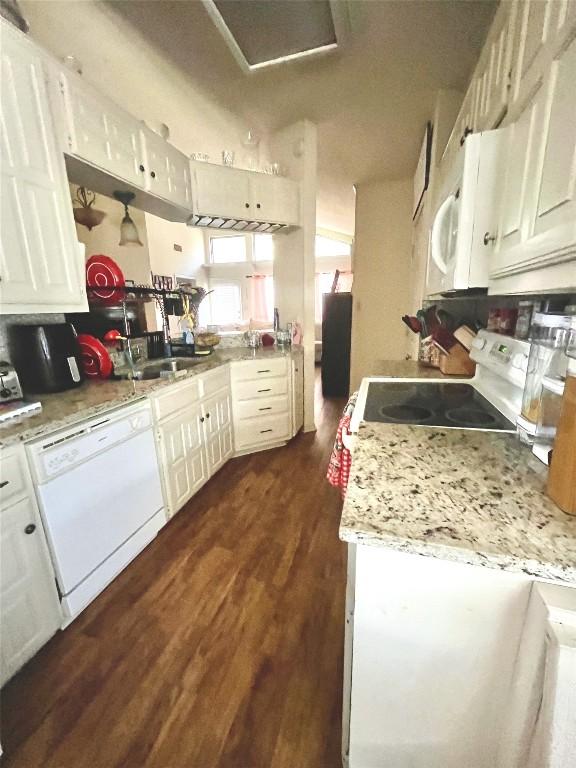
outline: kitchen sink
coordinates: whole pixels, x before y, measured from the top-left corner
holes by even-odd
[[[178,377],[178,375],[183,375],[189,370],[205,360],[200,357],[196,358],[180,357],[169,357],[136,364],[133,369],[125,369],[119,374],[126,378],[141,380],[148,380],[152,379]]]

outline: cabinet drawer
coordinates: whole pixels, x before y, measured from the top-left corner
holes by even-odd
[[[10,501],[25,492],[26,488],[26,469],[23,462],[23,456],[16,453],[11,454],[2,454],[0,457],[0,502],[3,507]]]
[[[288,412],[289,401],[287,395],[280,395],[280,396],[255,399],[240,401],[234,406],[234,412],[235,420],[274,415]]]
[[[206,374],[201,378],[202,386],[201,392],[203,397],[207,397],[228,386],[229,386],[229,369],[227,365],[217,369]]]
[[[233,363],[232,368],[232,381],[236,382],[254,380],[279,376],[285,376],[287,372],[286,358],[275,358],[268,360],[257,360],[241,361]]]
[[[288,390],[287,376],[275,378],[264,378],[260,380],[236,382],[233,386],[233,401],[268,398],[286,394]]]
[[[168,387],[159,394],[153,396],[152,403],[154,413],[157,420],[161,420],[176,412],[185,408],[200,398],[200,379],[193,379],[183,383]]]
[[[242,420],[235,424],[235,444],[237,449],[241,449],[249,447],[289,439],[289,416],[287,412],[286,414],[263,416],[258,418]]]

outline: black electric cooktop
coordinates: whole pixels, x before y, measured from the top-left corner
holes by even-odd
[[[515,431],[514,425],[507,419],[484,397],[469,384],[417,382],[418,383],[386,381],[369,383],[363,417],[364,421],[421,425],[441,427],[486,430]]]

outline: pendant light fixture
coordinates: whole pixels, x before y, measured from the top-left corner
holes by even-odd
[[[121,223],[120,232],[120,237],[119,246],[142,246],[143,244],[140,239],[137,228],[129,214],[128,206],[136,195],[131,192],[114,191],[114,197],[124,205],[125,213]]]
[[[73,212],[74,218],[77,223],[86,227],[90,231],[101,223],[105,217],[106,213],[93,207],[96,197],[95,193],[81,186],[77,188],[76,196],[72,199],[79,207],[73,208]]]

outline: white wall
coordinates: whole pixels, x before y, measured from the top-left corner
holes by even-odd
[[[356,199],[356,228],[353,266],[354,272],[351,371],[351,391],[358,388],[362,378],[372,374],[378,360],[404,360],[410,350],[409,332],[400,319],[412,306],[413,279],[411,258],[412,244],[412,213],[413,187],[411,179],[375,182],[358,185]]]

